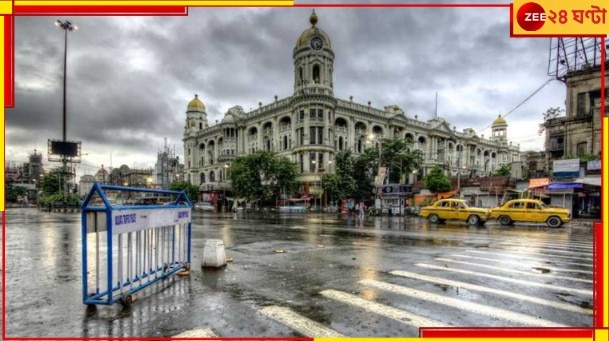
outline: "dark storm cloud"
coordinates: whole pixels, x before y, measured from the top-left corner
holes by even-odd
[[[191,9],[188,17],[91,17],[69,18],[80,26],[80,31],[69,34],[68,77],[68,139],[83,140],[83,149],[97,155],[115,151],[118,162],[132,162],[127,155],[150,155],[145,161],[151,165],[166,136],[177,151],[180,155],[186,105],[196,93],[207,106],[209,123],[213,125],[232,106],[241,105],[246,111],[279,98],[290,96],[293,90],[293,48],[300,34],[309,27],[310,8]],[[509,39],[509,11],[504,9],[349,8],[320,8],[318,26],[329,34],[336,57],[334,64],[335,96],[365,104],[369,99],[376,108],[398,103],[411,118],[417,114],[422,121],[431,118],[435,110],[435,92],[439,94],[439,114],[460,130],[466,127],[483,128],[499,113],[507,113],[546,80],[547,39]],[[6,112],[7,159],[24,156],[19,150],[33,150],[31,140],[36,139],[36,145],[46,144],[46,138],[61,138],[63,59],[63,32],[52,25],[56,18],[20,17],[16,19],[15,66],[16,108]],[[522,106],[529,111],[524,116],[538,115],[544,107],[562,105],[564,98],[548,98],[540,104]]]

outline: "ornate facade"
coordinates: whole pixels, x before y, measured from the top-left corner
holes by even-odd
[[[187,104],[184,138],[185,173],[188,180],[203,190],[227,188],[226,174],[230,171],[230,164],[236,157],[259,151],[273,151],[294,161],[300,173],[300,181],[318,186],[321,172],[333,172],[334,155],[337,151],[350,150],[356,154],[362,153],[366,148],[378,143],[381,139],[400,138],[411,139],[414,148],[423,150],[426,160],[421,171],[423,175],[435,165],[443,166],[452,176],[458,173],[479,176],[490,174],[499,167],[519,159],[519,148],[507,142],[507,123],[500,115],[493,123],[491,137],[477,136],[474,130],[469,128],[460,133],[442,118],[436,117],[428,121],[420,121],[417,116],[409,117],[396,105],[385,106],[383,110],[372,107],[371,103],[361,104],[334,97],[334,53],[329,36],[317,26],[317,17],[314,12],[310,17],[311,26],[300,35],[293,50],[294,74],[294,94],[267,105],[260,103],[258,109],[246,113],[241,106],[234,106],[226,112],[222,121],[213,126],[208,125],[206,107],[197,96]]]

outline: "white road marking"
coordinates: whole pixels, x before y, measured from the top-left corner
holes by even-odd
[[[470,312],[484,315],[497,319],[506,320],[518,324],[528,326],[561,327],[567,326],[528,315],[514,312],[508,310],[496,308],[489,306],[453,298],[418,290],[373,280],[361,280],[360,283],[380,289],[422,300],[430,301],[434,303],[448,306]]]
[[[503,264],[507,264],[518,265],[523,266],[523,262],[519,261],[513,261],[495,258],[481,257],[477,257],[468,255],[458,254],[453,254],[450,256],[457,257],[471,259],[482,261],[493,262],[498,262]],[[593,272],[588,270],[582,270],[568,269],[553,267],[542,265],[530,265],[534,266],[546,268],[552,271],[561,272],[583,273],[586,274],[593,274]]]
[[[503,242],[502,242],[492,244],[496,245],[508,247],[526,247],[541,248],[550,250],[554,251],[573,252],[573,250],[578,250],[590,254],[594,248],[591,246],[572,246],[556,244],[538,243],[517,243]]]
[[[468,262],[449,259],[443,258],[436,258],[436,260],[441,261],[472,266],[477,267],[486,268],[502,272],[506,272],[526,275],[527,276],[531,276],[543,278],[552,278],[589,283],[593,283],[592,279],[584,279],[565,276],[561,276],[549,274],[536,273],[518,270],[511,269],[503,267],[499,267],[491,265],[485,265],[477,263]]]
[[[510,253],[492,252],[488,251],[470,250],[466,250],[466,252],[476,253],[483,254],[487,254],[501,256],[515,257],[515,258],[532,260],[541,261],[552,261],[556,263],[575,265],[588,267],[592,267],[592,264],[587,264],[579,262],[568,262],[560,260],[556,260],[553,258],[557,256],[550,256],[546,258],[527,257],[517,253]]]
[[[175,335],[171,338],[195,338],[199,337],[201,338],[218,337],[211,329],[205,328],[201,328],[203,329],[195,329],[181,333],[177,335]]]
[[[570,241],[564,241],[564,243],[549,242],[548,240],[531,240],[521,241],[515,240],[517,241],[502,241],[501,244],[504,244],[526,246],[532,245],[533,246],[540,246],[560,248],[567,249],[592,249],[593,247],[592,242],[586,242],[582,243]]]
[[[571,292],[579,294],[588,295],[592,295],[592,288],[588,289],[590,290],[571,288],[567,287],[535,282],[517,279],[483,273],[466,270],[451,268],[441,266],[426,264],[418,263],[414,265],[421,267],[435,269],[444,271],[453,272],[476,276],[491,278],[498,280],[519,284],[527,286],[540,287],[555,290],[566,292]]]
[[[537,247],[533,246],[514,246],[500,245],[497,249],[512,251],[516,251],[544,255],[553,256],[557,254],[582,255],[588,257],[585,259],[590,259],[592,256],[592,251],[582,252],[567,250],[563,250],[551,249],[541,246]]]
[[[320,293],[326,297],[361,308],[366,310],[398,321],[399,322],[418,327],[444,327],[448,325],[412,313],[385,305],[364,299],[354,295],[335,290],[325,290]]]
[[[342,334],[324,326],[321,324],[300,315],[287,308],[276,306],[269,306],[261,309],[260,310],[263,314],[297,331],[303,335],[309,337],[345,337]]]
[[[503,296],[510,297],[523,301],[527,301],[555,308],[590,315],[592,315],[592,310],[560,302],[556,302],[507,291],[490,288],[464,282],[456,281],[404,271],[400,270],[389,272],[394,275],[421,280],[439,284],[462,288],[470,290],[490,293]]]

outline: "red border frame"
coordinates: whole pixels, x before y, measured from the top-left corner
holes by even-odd
[[[600,222],[594,224],[594,292],[593,300],[594,304],[593,327],[589,328],[430,328],[420,328],[420,337],[466,338],[594,338],[594,328],[603,328],[603,288],[604,284],[602,274],[604,263],[603,257],[604,245],[603,239],[604,233],[603,226]],[[128,15],[183,16],[188,14],[188,7],[177,6],[23,6],[15,6],[14,15],[30,16],[63,15],[93,16]],[[554,36],[514,36],[512,19],[513,5],[509,4],[393,4],[333,4],[294,4],[294,7],[339,7],[362,8],[392,7],[427,8],[510,8],[510,36],[528,38],[556,37]],[[14,108],[14,16],[6,15],[4,25],[5,51],[4,55],[5,59],[5,108]],[[2,339],[9,340],[175,340],[175,338],[119,337],[95,337],[91,338],[73,337],[6,337],[6,323],[2,323]],[[2,212],[2,270],[2,321],[6,321],[6,270],[6,220],[5,212]],[[221,338],[225,340],[314,340],[310,338],[254,338],[241,337],[237,338]],[[605,104],[605,92],[601,90],[601,103]],[[601,104],[601,121],[604,116],[605,107]],[[605,79],[601,76],[601,88],[605,89]],[[605,50],[601,49],[601,59],[605,59]],[[601,66],[601,75],[605,72],[604,62]],[[600,40],[604,47],[605,40],[603,35]],[[179,340],[192,340],[192,338],[177,338]],[[573,35],[569,37],[590,37]],[[211,6],[212,7],[230,7],[226,6]]]

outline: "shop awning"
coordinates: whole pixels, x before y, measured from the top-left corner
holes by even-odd
[[[573,181],[576,183],[584,184],[588,185],[601,187],[601,180],[600,176],[598,177],[588,177],[578,178]]]
[[[549,190],[553,190],[568,189],[573,189],[582,188],[583,186],[583,184],[579,183],[552,183],[547,186],[548,191]]]
[[[548,178],[534,178],[529,180],[529,189],[543,187],[548,186],[550,183],[550,179]]]

